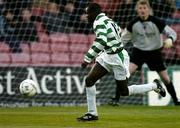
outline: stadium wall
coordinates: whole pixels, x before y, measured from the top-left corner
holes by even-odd
[[[86,104],[85,89],[84,82],[85,76],[89,69],[82,69],[78,67],[6,67],[1,67],[0,78],[0,107],[15,107],[38,106],[67,106],[84,105]],[[153,106],[160,106],[173,105],[169,95],[164,98],[160,98],[155,92],[151,92],[143,95],[138,95],[126,97],[122,97],[120,102],[122,105],[125,104],[148,105]],[[114,96],[115,86],[113,77],[110,73],[109,75],[105,77],[101,80],[97,82],[97,102],[99,105],[103,104],[107,104],[110,97]],[[26,78],[32,79],[39,84],[38,93],[35,97],[27,97],[20,95],[19,90],[19,83]],[[137,73],[132,77],[129,82],[131,84],[137,84],[143,82],[151,82],[159,76],[154,72],[150,71],[146,68],[144,68],[143,73]],[[180,66],[173,66],[168,68],[168,72],[169,72],[173,81],[177,92],[178,98],[180,98]],[[135,81],[133,77],[140,78]]]

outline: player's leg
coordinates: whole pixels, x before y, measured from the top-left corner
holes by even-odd
[[[102,66],[100,66],[102,65],[98,63],[100,62],[96,62],[89,73],[88,74],[85,80],[86,87],[92,87],[96,82],[98,80],[108,73],[108,71]]]
[[[96,92],[95,85],[94,85],[96,82],[98,80],[106,74],[109,72],[97,62],[96,62],[92,69],[87,76],[85,81],[86,89],[87,100],[88,106],[88,113],[90,113],[94,115],[97,115],[96,102],[95,103],[96,96],[95,98]]]
[[[88,111],[84,116],[77,118],[79,121],[87,121],[98,120],[98,115],[96,105],[96,89],[94,84],[95,84],[97,80],[98,80],[106,74],[109,72],[102,66],[97,62],[96,62],[94,66],[93,66],[91,70],[88,74],[85,80],[86,89],[86,93],[87,101]]]
[[[163,97],[167,96],[166,95],[166,92],[162,85],[161,86],[161,82],[157,79],[156,79],[151,83],[144,84],[138,85],[134,85],[128,86],[129,91],[129,95],[138,94],[142,94],[150,91],[154,91],[159,94]]]
[[[116,80],[116,84],[118,88],[119,86],[118,91],[119,89],[119,95],[118,93],[119,97],[122,96],[128,96],[129,94],[128,83],[128,79],[124,79],[126,80]]]
[[[131,63],[129,65],[129,58],[126,59],[123,66],[129,68],[125,70],[129,70],[127,72],[131,73],[130,74],[134,73],[137,69],[137,68],[141,68],[141,67],[144,62],[143,63],[143,59],[139,59],[144,57],[141,55],[145,55],[142,53],[143,52],[139,50],[135,48],[134,48],[130,59]],[[121,94],[120,95],[121,91],[120,93],[121,89],[121,85],[120,83],[123,81],[119,82],[119,81],[117,82],[120,84],[116,84],[115,95],[115,97],[111,98],[110,102],[109,103],[110,105],[117,106],[119,103],[120,96]],[[126,79],[127,78],[123,79],[126,80]],[[116,73],[116,68],[115,71]],[[121,72],[123,71],[118,71]],[[121,75],[122,77],[122,74]]]
[[[171,96],[173,100],[175,105],[180,105],[180,103],[178,101],[175,90],[173,84],[170,79],[168,74],[166,70],[166,66],[164,65],[164,61],[162,57],[161,52],[160,50],[157,50],[149,54],[149,57],[147,59],[147,64],[150,69],[150,70],[154,71],[158,71],[157,72],[162,80],[167,89],[167,90]],[[156,62],[156,64],[153,63]]]
[[[165,89],[162,86],[159,80],[155,79],[153,83],[142,84],[140,85],[135,85],[127,86],[128,82],[127,78],[126,80],[116,80],[116,83],[118,87],[119,85],[120,95],[121,96],[127,96],[135,94],[142,94],[150,91],[154,91],[153,90],[158,93],[163,97],[167,96],[166,95]]]
[[[119,66],[113,66],[114,78],[115,76],[117,86],[119,87],[121,97],[122,96],[126,96],[134,94],[140,94],[154,90],[160,94],[160,95],[164,97],[166,94],[165,90],[162,86],[160,82],[161,81],[155,80],[154,81],[154,82],[146,84],[136,85],[127,86],[128,83],[127,78],[129,78],[129,58],[127,54],[123,53],[123,61],[119,62]]]
[[[120,96],[128,96],[134,94],[140,94],[154,90],[158,88],[159,86],[159,82],[158,85],[155,82],[146,84],[138,85],[132,85],[128,87],[129,70],[129,57],[126,53],[122,53],[123,55],[123,59],[124,60],[120,61],[118,67],[117,65],[113,66],[114,78],[115,76],[116,82],[116,95],[114,100],[119,100]],[[162,95],[163,97],[165,94],[165,92],[163,88],[161,91],[160,89],[161,93],[163,90],[164,94],[164,95]],[[141,66],[142,64],[142,60],[141,63],[137,62]],[[135,66],[136,68],[138,67],[136,66]],[[112,103],[111,105],[113,105]],[[136,63],[136,60],[135,61]]]
[[[124,79],[126,80],[116,80],[116,84],[115,97],[111,98],[111,100],[107,103],[110,105],[114,106],[118,106],[119,104],[120,96],[127,95],[128,95],[129,91],[128,93],[127,83],[128,85],[128,79]]]
[[[115,77],[116,82],[115,97],[111,98],[111,100],[107,103],[110,105],[117,106],[119,103],[120,96],[124,94],[121,93],[128,93],[127,82],[128,84],[128,78],[130,77],[129,68],[129,56],[126,50],[124,50],[119,53],[115,55],[112,56],[116,57],[113,59],[116,60],[115,62],[112,63],[115,65],[112,65],[112,70],[114,74],[114,79]],[[116,61],[118,60],[120,61]]]
[[[176,95],[176,91],[175,91],[173,83],[172,83],[166,70],[162,70],[164,71],[159,71],[158,73],[164,83],[165,87],[166,85],[167,90],[171,96],[175,105],[180,105],[180,101],[179,103],[178,99]]]

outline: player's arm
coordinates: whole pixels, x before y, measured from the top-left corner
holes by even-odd
[[[175,31],[170,27],[167,25],[166,24],[164,21],[159,19],[155,17],[150,17],[152,18],[152,22],[154,22],[159,30],[160,33],[165,34],[167,38],[164,42],[164,46],[165,48],[169,48],[172,47],[174,41],[176,41],[177,35]]]
[[[127,26],[122,32],[121,37],[121,41],[122,39],[123,44],[126,44],[132,40],[132,36],[133,30],[132,31],[133,26],[138,20],[138,18],[133,19],[135,20],[130,21],[130,22]]]
[[[173,42],[175,42],[177,38],[177,34],[176,33],[172,28],[167,25],[166,25],[163,31],[163,32],[166,36],[167,38],[164,42],[164,46],[165,48],[169,48],[173,46]]]
[[[93,43],[91,47],[85,55],[84,59],[84,66],[81,67],[86,67],[85,65],[86,65],[92,62],[98,55],[101,51],[103,51],[106,45],[107,39],[107,30],[105,25],[104,24],[100,24],[96,23],[95,22],[94,29],[96,36],[96,38]]]
[[[122,32],[121,37],[121,42],[122,40],[123,44],[127,44],[130,40],[131,42],[132,37],[132,33],[131,32],[126,29],[128,28],[125,28]]]

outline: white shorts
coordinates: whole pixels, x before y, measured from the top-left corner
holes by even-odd
[[[108,54],[105,52],[101,53],[96,59],[97,62],[102,66],[109,72],[113,71],[115,79],[118,80],[125,80],[125,79],[130,77],[129,68],[129,56],[126,50],[122,50],[121,53],[115,54]]]

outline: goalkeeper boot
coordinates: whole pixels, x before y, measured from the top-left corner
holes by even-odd
[[[90,121],[94,121],[98,120],[98,116],[93,115],[89,113],[87,113],[81,117],[77,118],[78,121],[83,121],[81,122]]]
[[[119,100],[115,99],[116,98],[111,98],[109,102],[108,103],[109,105],[114,106],[119,106]]]
[[[155,92],[159,94],[163,97],[167,96],[166,95],[166,92],[162,85],[161,86],[161,82],[157,79],[156,80],[155,78],[154,83],[156,83],[157,87],[158,88],[154,90]]]
[[[177,106],[180,106],[180,102],[178,101],[174,103],[176,107]]]
[[[175,105],[176,106],[180,106],[180,102],[176,102]]]

